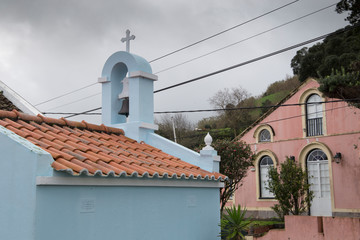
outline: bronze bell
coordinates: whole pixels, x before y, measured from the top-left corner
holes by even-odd
[[[119,112],[118,113],[118,114],[123,115],[125,115],[127,118],[129,115],[129,98],[127,97],[125,98],[124,98],[122,102],[122,106]]]

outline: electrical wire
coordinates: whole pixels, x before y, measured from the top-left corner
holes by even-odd
[[[97,83],[93,83],[89,85],[87,85],[78,89],[74,90],[64,94],[58,96],[47,100],[36,104],[33,106],[38,106],[43,104],[54,100],[68,95],[73,93],[84,89],[92,86],[98,83],[96,82]]]
[[[74,113],[68,116],[67,116],[63,118],[68,118],[80,115],[84,115],[92,112],[98,110],[102,109],[102,107],[97,107],[99,108],[96,108],[82,112],[78,113]]]
[[[294,49],[308,44],[314,42],[318,41],[327,37],[330,36],[341,34],[348,31],[360,26],[360,24],[356,24],[354,25],[349,27],[345,29],[337,30],[337,31],[322,35],[318,37],[305,41],[277,51],[258,57],[238,64],[207,74],[176,84],[167,87],[154,91],[154,93],[156,93],[171,89],[177,87],[193,82],[224,72],[243,66],[263,59]],[[93,109],[84,112],[75,114],[68,116],[64,117],[66,118],[75,116],[80,115],[83,113],[86,113],[101,109],[101,107]]]
[[[92,97],[102,94],[100,93],[102,92],[98,93],[82,98],[75,101],[70,102],[62,105],[57,106],[53,108],[46,110],[47,111],[53,110],[61,107],[69,105],[75,103],[79,102]]]
[[[154,62],[171,55],[198,44],[215,37],[227,32],[236,28],[244,25],[260,18],[270,14],[281,9],[286,7],[299,1],[300,0],[296,0],[292,2],[291,2],[274,9],[270,11],[260,15],[256,17],[239,24],[236,25],[227,29],[210,36],[200,40],[181,48],[166,54],[162,56],[156,58],[148,62],[150,63]]]
[[[310,13],[292,20],[277,26],[264,31],[249,37],[236,42],[231,44],[215,50],[199,56],[188,60],[184,62],[175,65],[159,71],[154,73],[155,74],[161,73],[177,67],[196,60],[209,55],[233,46],[240,43],[254,38],[259,36],[277,29],[302,19],[312,15],[336,5],[337,4],[333,4],[326,7],[322,8]],[[48,111],[61,107],[74,103],[78,101],[74,101],[67,104],[62,105],[46,110],[47,111]],[[54,98],[44,102],[43,103],[53,100],[54,100],[65,95],[61,95],[61,96]],[[67,94],[66,95],[83,89],[84,88],[81,88]],[[95,84],[91,84],[91,85],[85,87],[89,87]],[[87,97],[79,100],[79,101],[87,98]],[[95,95],[92,95],[88,97],[91,97]]]
[[[186,113],[191,113],[204,112],[225,111],[249,110],[258,109],[276,108],[281,107],[297,106],[308,105],[320,104],[324,103],[324,104],[341,102],[352,101],[360,101],[360,98],[356,98],[354,99],[343,99],[328,101],[314,102],[310,104],[308,103],[304,103],[284,104],[278,105],[262,106],[242,107],[232,108],[222,109],[224,108],[214,109],[210,109],[190,110],[166,111],[158,112],[154,112],[154,114],[165,114]],[[41,114],[53,114],[66,115],[71,114],[75,115],[80,113],[73,113],[65,112],[67,113],[55,112],[44,112]],[[101,113],[89,113],[96,110],[99,110],[99,108],[91,110],[85,112],[87,112],[87,113],[81,115],[101,115]]]
[[[297,115],[285,118],[277,119],[271,121],[265,122],[261,122],[261,124],[267,124],[275,122],[287,120],[291,119],[305,116],[307,114],[300,114],[302,115]],[[177,139],[179,140],[188,138],[201,137],[207,133],[205,132],[204,134],[203,129],[202,131],[198,131],[200,132],[196,135],[194,135],[179,137],[177,135]],[[317,113],[331,111],[348,107],[351,107],[349,106],[341,106],[343,107],[338,107],[324,110],[315,112],[313,113]],[[252,125],[236,125],[239,127],[249,127]],[[237,139],[240,135],[237,135],[237,136],[233,141]],[[210,130],[213,131],[215,130]],[[216,130],[219,131],[221,130]]]
[[[260,122],[263,124],[267,124],[275,122],[287,120],[295,118],[300,117],[306,116],[306,114],[300,114],[302,115],[297,115],[285,118],[277,119],[265,122]],[[329,111],[340,109],[348,107],[352,107],[348,105],[347,106],[343,106],[335,108],[328,109],[320,111],[317,111],[313,113],[317,113],[324,112],[322,113]]]
[[[326,7],[319,9],[315,11],[302,16],[294,19],[285,23],[281,24],[277,26],[264,31],[251,36],[233,43],[217,49],[196,57],[169,67],[156,72],[153,74],[158,74],[172,69],[178,67],[196,60],[212,54],[228,48],[238,44],[254,38],[277,29],[285,26],[295,22],[312,15],[327,9],[336,5],[337,4],[333,4]]]
[[[186,46],[179,49],[171,52],[162,56],[156,58],[148,62],[151,63],[161,59],[188,48],[198,44],[227,32],[241,26],[263,17],[288,6],[294,3],[299,1],[300,0],[296,0],[281,6],[263,14],[239,24],[215,34],[205,38]],[[87,88],[96,84],[97,83],[94,83],[83,87],[64,94],[58,96],[36,104],[33,106],[38,106],[43,104],[57,99],[68,95],[81,90]]]
[[[179,83],[154,91],[154,93],[156,93],[183,85],[193,82],[215,75],[246,65],[266,58],[280,54],[293,49],[296,48],[321,40],[329,36],[339,34],[359,26],[360,25],[354,25],[345,30],[346,29],[343,29],[339,31],[328,33],[312,39],[305,41],[277,51],[258,57],[238,64],[210,73],[194,78],[190,80]]]

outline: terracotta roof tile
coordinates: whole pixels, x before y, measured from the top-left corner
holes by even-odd
[[[49,118],[40,115],[33,116],[22,113],[15,110],[11,112],[0,110],[0,125],[27,139],[51,154],[54,160],[51,166],[58,171],[66,171],[73,175],[79,175],[83,173],[90,175],[100,174],[104,176],[112,175],[117,176],[142,176],[175,177],[198,178],[200,175],[202,179],[223,179],[226,177],[218,173],[210,173],[184,161],[168,154],[143,142],[138,142],[125,136],[123,130],[102,125],[91,124],[84,121],[80,122],[70,121],[64,118],[58,119]]]

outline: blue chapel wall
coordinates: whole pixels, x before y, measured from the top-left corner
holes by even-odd
[[[101,239],[152,240],[170,239],[175,240],[207,240],[218,239],[220,214],[219,207],[219,188],[161,187],[135,187],[113,186],[109,187],[81,186],[37,186],[37,207],[36,240],[76,240],[80,239],[95,240]],[[83,207],[85,202],[90,202],[90,209],[92,205],[94,211],[84,212]]]
[[[36,199],[36,175],[43,176],[51,176],[52,170],[50,165],[53,160],[50,154],[10,131],[0,125],[0,170],[1,168],[0,180],[0,239],[23,240],[35,240],[34,234]]]

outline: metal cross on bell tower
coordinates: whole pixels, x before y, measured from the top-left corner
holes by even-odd
[[[134,40],[135,39],[135,35],[131,35],[130,37],[130,30],[126,30],[126,37],[121,39],[121,42],[126,42],[126,52],[130,52],[130,40]]]

